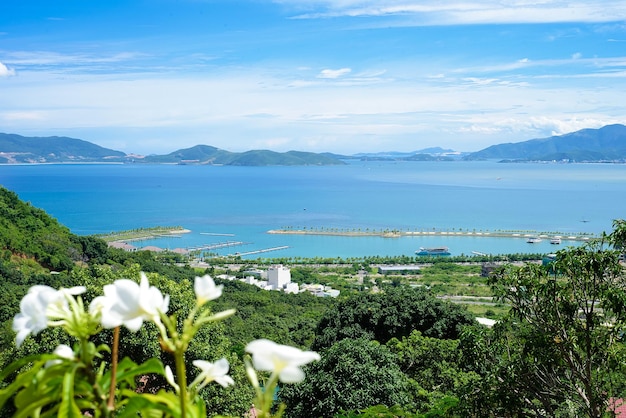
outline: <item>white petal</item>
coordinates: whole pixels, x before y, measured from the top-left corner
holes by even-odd
[[[86,287],[84,286],[74,286],[76,287],[68,288],[61,288],[60,291],[68,295],[78,295],[82,294],[86,292]]]
[[[60,357],[67,359],[72,360],[75,358],[74,353],[72,348],[67,345],[63,344],[61,344],[52,352]]]
[[[231,376],[225,375],[223,376],[217,377],[215,378],[215,382],[219,384],[223,387],[226,387],[230,385],[234,385],[234,381]]]
[[[136,332],[140,329],[143,324],[143,318],[141,317],[136,317],[131,319],[127,319],[123,321],[123,325],[131,331]]]
[[[299,368],[294,366],[292,367],[285,367],[279,374],[279,378],[281,382],[286,383],[296,383],[301,382],[305,377],[305,373]]]
[[[175,379],[172,371],[169,365],[165,367],[165,375],[166,379],[171,386],[175,388],[178,393],[179,390],[179,386],[175,381]]]
[[[223,289],[223,285],[216,286],[213,279],[208,275],[201,277],[196,277],[194,281],[194,289],[198,305],[202,305],[208,301],[216,299],[220,297],[222,293]]]
[[[22,329],[18,331],[16,337],[16,347],[18,347],[19,348],[23,342],[28,336],[30,334],[30,330],[26,329]]]

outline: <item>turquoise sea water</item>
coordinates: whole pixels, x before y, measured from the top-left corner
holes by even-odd
[[[486,231],[511,230],[550,232],[557,231],[566,235],[610,231],[613,218],[626,218],[626,165],[600,164],[506,164],[491,162],[356,162],[345,166],[331,167],[255,167],[152,165],[0,165],[0,184],[17,193],[23,199],[45,210],[77,234],[89,234],[162,225],[180,225],[193,231],[180,237],[145,241],[138,245],[157,245],[165,248],[190,247],[238,240],[247,244],[216,251],[223,254],[287,246],[282,250],[265,253],[264,257],[302,256],[345,257],[371,255],[411,255],[421,246],[448,246],[454,255],[475,251],[494,254],[524,252],[551,252],[570,243],[555,247],[546,240],[538,244],[528,244],[524,238],[509,238],[417,236],[400,238],[281,235],[266,234],[268,230],[281,228],[394,229],[413,231],[452,230]]]

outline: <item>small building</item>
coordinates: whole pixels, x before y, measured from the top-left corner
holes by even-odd
[[[481,277],[487,277],[491,276],[493,272],[501,266],[500,264],[492,263],[484,263],[482,264],[481,273]]]
[[[243,272],[243,274],[251,276],[262,279],[267,279],[267,272],[264,271],[259,269],[248,269]]]
[[[419,265],[394,265],[390,266],[378,266],[378,272],[381,274],[400,274],[404,275],[409,274],[419,274],[421,269]]]
[[[291,283],[291,278],[290,269],[281,265],[276,265],[269,268],[267,272],[267,276],[269,284],[273,289],[284,289],[287,284]]]
[[[295,294],[299,293],[299,285],[296,283],[289,283],[285,286],[284,291],[286,293],[291,293]]]
[[[189,251],[187,249],[183,248],[176,248],[170,251],[173,253],[183,255],[189,255]]]
[[[146,246],[141,248],[141,251],[161,252],[165,251],[161,248],[160,247],[152,246]]]
[[[483,325],[489,328],[491,328],[495,325],[497,321],[492,319],[481,317],[477,317],[476,320],[479,324]]]
[[[125,242],[118,241],[108,242],[108,247],[121,249],[128,252],[133,252],[137,251],[137,247],[136,247]]]

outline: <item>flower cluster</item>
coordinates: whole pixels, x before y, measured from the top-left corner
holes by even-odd
[[[54,325],[55,320],[62,321],[58,324],[65,324],[70,325],[73,315],[72,309],[75,308],[74,303],[70,309],[70,302],[73,301],[73,296],[82,294],[87,290],[83,287],[77,287],[57,290],[51,287],[44,285],[37,285],[30,288],[28,292],[20,302],[20,313],[15,316],[13,323],[13,330],[17,333],[16,340],[16,345],[19,347],[27,337],[31,334],[35,335],[50,325]]]
[[[116,280],[113,284],[104,286],[104,296],[100,296],[94,299],[90,307],[91,313],[101,318],[102,326],[106,328],[113,328],[123,325],[131,331],[135,332],[139,330],[145,321],[159,322],[161,314],[167,313],[169,302],[169,295],[163,296],[159,289],[150,285],[146,273],[140,272],[140,284],[127,279]]]
[[[66,368],[62,391],[48,391],[49,395],[67,393],[68,385],[73,387],[72,391],[91,387],[94,393],[82,393],[78,396],[45,399],[38,408],[54,407],[69,408],[78,413],[85,410],[99,411],[104,416],[110,416],[115,410],[115,399],[122,394],[130,398],[144,396],[140,402],[124,401],[126,413],[134,405],[153,408],[160,411],[169,410],[173,416],[205,416],[203,402],[197,393],[212,381],[224,387],[235,384],[233,378],[228,375],[229,363],[224,357],[214,362],[198,359],[191,362],[200,371],[190,384],[186,384],[185,354],[190,342],[203,325],[226,318],[236,311],[230,310],[212,314],[206,303],[220,297],[224,287],[216,284],[210,276],[196,277],[194,281],[196,304],[180,327],[175,315],[167,316],[170,295],[163,295],[159,289],[150,285],[147,275],[141,271],[139,283],[125,278],[103,287],[103,295],[94,298],[86,310],[81,295],[87,290],[83,287],[55,289],[48,286],[33,286],[20,302],[20,311],[14,318],[13,329],[16,333],[16,345],[20,346],[29,335],[35,335],[48,327],[61,327],[78,341],[74,348],[62,344],[51,354],[41,356],[41,362],[35,362],[32,371],[19,376],[15,383],[0,391],[0,409],[9,397],[1,392],[11,390],[16,394],[20,391],[33,390],[30,385],[59,385],[59,368]],[[274,391],[278,382],[293,383],[301,381],[305,377],[301,367],[320,358],[317,353],[277,344],[261,338],[246,345],[246,351],[251,354],[251,364],[246,359],[246,372],[256,392],[255,402],[261,417],[271,417]],[[129,376],[150,371],[162,374],[174,390],[173,394],[167,392],[151,395],[116,388],[117,351],[119,327],[123,326],[133,332],[139,331],[144,322],[152,322],[158,327],[161,346],[174,356],[176,373],[154,358],[140,367],[125,359],[119,364]],[[114,340],[111,348],[96,347],[88,340],[103,329],[114,329]],[[102,373],[102,365],[95,364],[100,355],[98,350],[111,351],[113,355],[110,374]],[[264,385],[260,384],[255,370],[272,373]],[[103,387],[108,387],[110,391],[108,398],[104,393]],[[279,408],[275,416],[281,416],[283,408]],[[18,361],[15,368],[27,363]],[[110,382],[102,381],[109,376]],[[73,398],[80,398],[79,404]],[[82,379],[88,382],[77,382]]]

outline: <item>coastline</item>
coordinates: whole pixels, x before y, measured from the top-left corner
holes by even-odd
[[[153,227],[151,228],[145,228],[132,230],[112,232],[107,234],[99,234],[98,237],[109,243],[123,243],[135,241],[149,240],[150,239],[165,237],[175,237],[181,234],[186,234],[192,232],[191,230],[181,227]]]
[[[436,231],[407,231],[389,230],[375,231],[335,230],[311,229],[276,229],[267,231],[268,234],[303,235],[319,235],[334,236],[357,237],[372,237],[395,238],[418,236],[442,236],[465,237],[490,237],[513,238],[520,238],[527,239],[533,237],[544,239],[559,238],[565,241],[587,241],[598,237],[596,235],[583,233],[573,234],[567,234],[559,232],[516,231]]]

